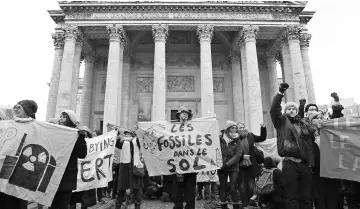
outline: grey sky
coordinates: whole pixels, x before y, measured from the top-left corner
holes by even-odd
[[[0,21],[2,30],[0,34],[1,46],[1,74],[0,90],[1,96],[0,105],[13,105],[18,101],[24,99],[33,99],[38,103],[39,107],[37,118],[44,121],[46,110],[48,91],[47,85],[51,77],[54,49],[51,35],[54,31],[55,24],[46,11],[59,8],[56,0],[37,0],[33,1],[23,0],[20,1],[2,1],[2,11],[0,15]],[[347,1],[323,0],[309,1],[306,10],[316,10],[315,15],[308,25],[309,33],[313,34],[310,44],[310,59],[318,105],[331,102],[330,93],[336,90],[341,98],[353,97],[358,104],[360,100],[360,95],[357,91],[359,87],[360,70],[358,64],[360,44],[358,37],[360,14],[357,10],[360,5],[360,1],[355,0]]]

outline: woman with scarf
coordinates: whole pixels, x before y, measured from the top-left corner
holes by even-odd
[[[246,129],[244,123],[238,122],[237,124],[240,142],[241,146],[243,150],[243,154],[240,160],[239,178],[238,181],[240,188],[240,193],[242,201],[242,205],[245,207],[249,205],[250,199],[253,194],[253,190],[255,183],[255,178],[260,177],[260,169],[259,164],[264,163],[259,161],[259,150],[255,147],[255,143],[257,143],[265,141],[267,136],[266,126],[264,124],[260,124],[260,137],[250,132]],[[253,205],[256,206],[256,204]]]
[[[37,111],[38,107],[36,102],[32,100],[22,100],[17,103],[13,108],[14,114],[14,120],[17,122],[21,123],[25,123],[30,122],[36,119],[35,114]],[[27,207],[27,201],[8,195],[4,193],[0,193],[0,209],[26,209]],[[0,116],[0,120],[4,120],[7,119],[5,112]]]
[[[243,153],[243,149],[240,142],[238,132],[237,134],[238,128],[235,122],[231,121],[227,121],[225,130],[222,130],[220,136],[220,142],[223,164],[220,170],[218,170],[218,174],[220,183],[220,193],[221,209],[227,209],[227,204],[223,203],[227,200],[227,183],[228,177],[230,180],[230,191],[232,199],[234,209],[239,209],[240,207],[238,203],[239,201],[239,197],[237,191],[237,182],[239,174],[239,161]]]
[[[139,141],[134,132],[130,130],[126,130],[124,133],[125,137],[119,136],[115,146],[120,149],[121,149],[120,158],[119,172],[118,183],[118,197],[116,203],[115,208],[118,209],[122,208],[122,206],[126,206],[125,197],[125,193],[127,189],[131,189],[133,196],[135,205],[135,209],[140,209],[141,205],[141,195],[140,191],[143,186],[143,182],[144,166],[140,159],[140,145]],[[140,173],[142,169],[143,173]]]
[[[78,163],[78,159],[84,159],[87,154],[87,147],[85,139],[85,135],[86,135],[84,131],[79,130],[79,135],[77,140],[72,151],[71,155],[62,178],[59,186],[52,203],[50,209],[68,209],[73,189],[76,190],[77,183]],[[75,112],[71,110],[63,110],[60,116],[59,125],[68,126],[66,127],[74,128],[76,127],[77,121]]]

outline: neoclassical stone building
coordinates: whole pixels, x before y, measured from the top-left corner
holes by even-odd
[[[221,128],[227,120],[244,121],[252,132],[259,133],[259,124],[263,122],[272,127],[269,115],[270,101],[278,90],[277,61],[282,70],[283,78],[290,86],[286,101],[296,101],[304,97],[310,102],[315,102],[314,90],[308,54],[309,41],[311,37],[307,32],[306,25],[315,12],[302,11],[307,3],[294,1],[252,2],[172,2],[77,2],[59,2],[61,10],[49,11],[50,16],[57,24],[53,37],[55,45],[55,53],[47,109],[47,118],[57,116],[62,109],[69,108],[75,110],[79,83],[79,66],[83,58],[85,65],[80,108],[80,123],[94,130],[102,130],[108,123],[131,127],[135,121],[164,120],[174,120],[178,107],[185,105],[197,117],[204,117],[216,114]],[[273,136],[273,129],[269,128],[269,137]]]

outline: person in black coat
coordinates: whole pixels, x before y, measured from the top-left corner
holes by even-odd
[[[52,203],[50,209],[68,209],[70,202],[72,191],[77,189],[77,185],[78,159],[84,159],[87,154],[87,145],[85,139],[85,132],[78,130],[79,136],[72,151],[67,165],[59,186]],[[76,116],[75,112],[71,110],[63,110],[60,116],[59,124],[62,125],[73,128],[75,128],[77,123]]]
[[[253,195],[253,190],[255,183],[255,178],[259,177],[260,173],[259,165],[263,162],[258,162],[256,155],[256,151],[255,143],[257,143],[265,141],[267,136],[266,126],[264,124],[260,124],[260,137],[250,132],[246,129],[244,124],[240,122],[237,123],[239,136],[243,150],[243,155],[241,156],[239,165],[240,165],[238,182],[243,206],[248,206],[250,202],[250,199]]]

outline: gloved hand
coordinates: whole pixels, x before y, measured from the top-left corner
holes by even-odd
[[[230,167],[225,163],[224,163],[221,168],[221,170],[226,170]]]
[[[184,175],[182,174],[176,174],[177,178],[178,183],[179,182],[183,182],[184,180]]]
[[[279,87],[279,92],[284,93],[289,87],[290,86],[286,83],[281,83]]]
[[[331,93],[331,98],[332,96],[337,103],[339,101],[339,97],[336,92],[332,92],[334,93]]]
[[[306,99],[304,98],[302,99],[300,99],[299,102],[300,106],[305,106],[306,102]]]

